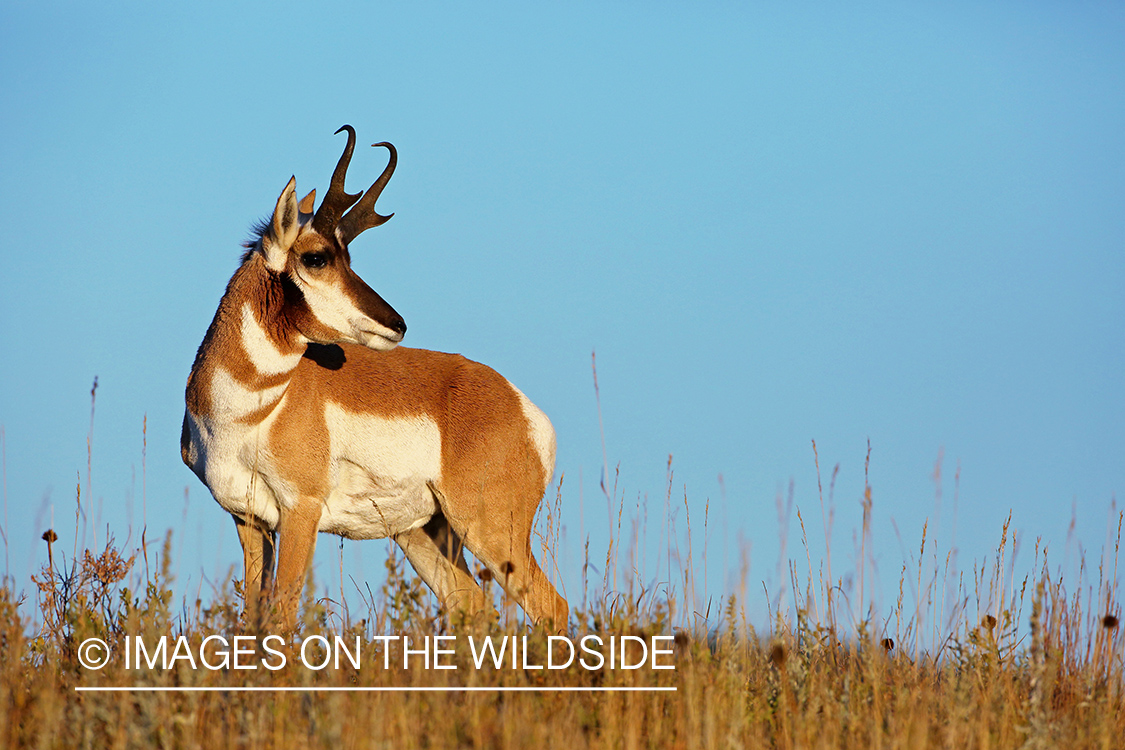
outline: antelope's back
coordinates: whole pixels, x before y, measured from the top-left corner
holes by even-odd
[[[311,387],[326,401],[350,413],[388,419],[431,419],[441,436],[441,478],[480,476],[484,472],[495,478],[532,475],[538,499],[553,475],[556,443],[554,430],[547,416],[518,389],[492,368],[459,355],[400,346],[380,353],[358,345],[312,346],[298,367],[291,388]]]

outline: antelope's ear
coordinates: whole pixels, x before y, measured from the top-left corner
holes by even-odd
[[[263,240],[263,251],[268,267],[274,271],[280,271],[284,269],[288,252],[297,238],[300,229],[298,204],[295,195],[295,177],[292,177],[278,199],[270,224],[269,230]]]

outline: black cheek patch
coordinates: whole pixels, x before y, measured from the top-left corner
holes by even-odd
[[[285,309],[291,313],[291,318],[295,320],[313,316],[303,293],[287,271],[279,275],[282,289]]]
[[[346,355],[340,346],[333,344],[326,345],[322,344],[309,343],[303,358],[311,360],[321,367],[330,370],[340,370],[346,361]]]

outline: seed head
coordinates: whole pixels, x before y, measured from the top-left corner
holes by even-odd
[[[774,642],[771,646],[769,654],[770,658],[773,663],[779,670],[784,668],[788,655],[788,648],[785,642],[779,640]]]

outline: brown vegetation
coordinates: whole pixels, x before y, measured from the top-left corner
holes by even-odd
[[[346,622],[338,604],[305,596],[301,637],[341,635],[361,643],[361,668],[346,662],[317,671],[298,664],[297,638],[278,648],[288,659],[282,670],[193,668],[183,657],[166,669],[126,669],[122,655],[128,636],[145,638],[147,654],[162,635],[186,640],[195,655],[207,636],[244,634],[239,622],[240,598],[236,584],[189,612],[172,614],[168,541],[147,580],[134,569],[138,552],[122,553],[110,538],[102,550],[83,550],[79,560],[66,559],[54,549],[35,578],[39,611],[33,622],[9,585],[0,591],[0,746],[15,747],[390,747],[660,747],[954,747],[958,748],[1119,747],[1125,732],[1119,606],[1106,594],[1066,597],[1043,562],[1039,580],[1018,587],[1002,610],[971,623],[963,616],[934,649],[914,648],[921,621],[907,621],[894,636],[872,632],[868,621],[849,632],[827,619],[832,588],[808,580],[805,606],[777,617],[769,633],[760,634],[745,621],[737,598],[728,599],[718,622],[687,629],[676,596],[604,597],[576,615],[570,635],[674,635],[674,670],[475,668],[467,636],[526,632],[513,625],[449,623],[434,609],[429,595],[392,557],[381,593],[365,603],[373,619]],[[418,656],[404,670],[401,644],[378,635],[456,636],[446,670],[424,669]],[[115,656],[101,671],[81,667],[77,647],[92,636],[104,640]],[[674,687],[674,692],[556,692],[557,688]],[[542,665],[546,656],[545,636],[532,633],[528,640],[528,664]],[[125,692],[79,691],[107,685],[141,688]],[[1026,596],[1028,629],[1017,627]],[[369,688],[412,688],[413,692],[370,692]],[[242,662],[261,664],[261,646]],[[57,546],[54,532],[43,536],[49,549]],[[242,691],[247,688],[284,688],[288,691]],[[181,688],[226,689],[195,693]]]
[[[552,657],[546,635],[524,629],[509,606],[500,622],[450,622],[399,556],[389,558],[383,587],[352,602],[315,599],[311,581],[302,602],[299,634],[267,643],[241,623],[242,586],[230,580],[211,598],[173,608],[170,531],[160,551],[143,540],[137,549],[121,549],[111,537],[90,550],[63,544],[54,529],[43,533],[45,563],[32,579],[34,604],[7,578],[0,587],[0,748],[75,748],[183,747],[212,749],[265,747],[416,748],[472,747],[549,748],[1048,748],[1122,748],[1125,723],[1117,563],[1122,517],[1118,516],[1117,545],[1090,585],[1083,560],[1075,593],[1069,592],[1037,543],[1032,573],[1016,581],[1009,566],[1017,544],[1006,523],[992,561],[973,566],[968,584],[923,531],[917,568],[902,567],[898,599],[889,613],[876,613],[863,591],[870,541],[871,491],[865,486],[859,560],[851,588],[831,573],[829,548],[823,552],[828,573],[798,575],[798,562],[782,559],[794,605],[775,593],[770,620],[761,633],[748,621],[746,585],[719,605],[699,605],[687,502],[687,533],[677,541],[671,515],[671,463],[665,504],[667,582],[645,588],[636,571],[645,569],[635,532],[627,552],[620,545],[624,504],[613,487],[605,492],[616,520],[601,579],[591,590],[588,541],[580,599],[568,635],[575,644],[588,635],[638,640],[664,635],[669,653],[638,668],[540,668]],[[478,666],[467,640],[518,634],[521,659]],[[404,653],[404,643],[390,636],[410,636],[412,650],[429,638],[445,636],[444,670]],[[558,550],[560,487],[538,524],[544,549]],[[309,663],[318,664],[337,635],[355,656],[316,670],[301,664],[301,644],[310,644]],[[82,647],[99,638],[113,655],[101,670],[82,665],[100,654]],[[798,510],[808,572],[814,569],[804,520]],[[235,669],[236,637],[255,637],[245,645]],[[155,653],[161,637],[167,639],[163,659]],[[707,546],[698,557],[706,579]],[[498,588],[483,575],[485,590]]]

